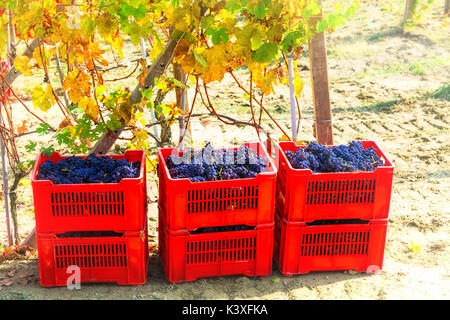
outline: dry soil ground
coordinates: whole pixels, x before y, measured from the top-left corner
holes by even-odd
[[[39,277],[37,259],[0,261],[0,279],[10,279],[14,284],[0,287],[0,299],[448,299],[450,292],[449,258],[450,144],[450,100],[449,96],[450,56],[449,26],[442,16],[442,3],[435,3],[423,22],[403,33],[397,28],[401,17],[401,7],[389,11],[386,6],[390,1],[362,1],[361,7],[354,18],[346,25],[327,37],[330,90],[333,109],[333,126],[335,143],[347,143],[355,139],[375,140],[395,165],[395,173],[383,271],[376,275],[343,271],[335,272],[320,272],[290,277],[282,277],[274,263],[272,275],[262,278],[238,276],[204,279],[182,284],[170,284],[165,278],[157,253],[153,252],[150,259],[148,281],[144,286],[123,287],[111,284],[83,285],[80,291],[71,291],[64,288],[44,289],[35,281],[23,281],[20,276],[32,272],[31,280]],[[192,123],[192,135],[199,145],[208,136],[216,146],[227,146],[257,139],[253,128],[222,125],[213,117],[195,118]],[[239,88],[234,85],[231,78],[226,78],[223,83],[211,85],[212,96],[219,112],[241,119],[250,119],[249,109]],[[307,55],[298,61],[304,68],[303,75],[305,86],[301,103],[303,115],[300,138],[305,141],[313,140],[312,129],[312,100]],[[34,222],[31,187],[25,183],[19,187],[19,219],[23,238],[32,230]],[[279,87],[276,94],[266,99],[267,106],[284,127],[289,128],[289,113],[288,88]],[[148,183],[150,188],[149,231],[152,243],[157,241],[157,182],[154,175],[150,175]],[[0,243],[7,243],[2,201],[0,201]],[[262,125],[275,137],[281,137],[280,131],[264,116]],[[45,143],[39,135],[30,135],[19,139],[21,149],[30,139]],[[25,97],[30,83],[22,78],[15,82]],[[51,113],[42,115],[57,125],[59,118]],[[18,115],[17,124],[30,117],[24,113]],[[238,76],[244,83],[249,76],[243,70]],[[198,112],[204,112],[198,103]],[[174,137],[179,133],[174,129]]]

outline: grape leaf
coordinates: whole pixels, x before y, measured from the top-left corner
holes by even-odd
[[[41,153],[46,157],[51,157],[53,152],[55,151],[53,145],[51,145],[47,147],[43,147],[41,150]]]
[[[200,65],[206,68],[208,66],[208,62],[199,54],[194,51],[193,51],[195,59],[200,63]]]
[[[33,141],[30,141],[28,145],[25,146],[25,148],[27,151],[28,152],[34,152],[37,145],[37,143]]]
[[[32,101],[35,108],[38,108],[45,112],[46,112],[52,107],[55,102],[55,99],[52,92],[51,87],[50,85],[47,85],[45,90],[41,85],[37,85],[33,90],[33,94]]]
[[[275,60],[278,52],[278,45],[275,43],[264,43],[253,55],[253,59],[258,62],[260,63],[264,63],[271,62],[274,58]]]
[[[50,126],[48,124],[44,123],[40,123],[38,128],[36,130],[37,133],[41,135],[43,135],[47,134],[50,128]]]
[[[287,53],[293,50],[297,45],[299,41],[302,36],[302,33],[299,31],[291,31],[293,32],[289,32],[284,38],[281,43],[281,50],[283,50],[283,52]]]
[[[326,29],[328,25],[326,18],[323,18],[322,20],[317,23],[316,31],[319,33],[320,33],[326,30]]]
[[[303,11],[303,17],[304,19],[308,19],[312,17],[314,15],[319,13],[320,11],[320,7],[317,3],[316,1],[309,1]]]
[[[262,3],[257,6],[253,7],[248,11],[254,15],[259,19],[263,20],[268,10],[264,3]]]
[[[261,47],[264,43],[263,44],[263,40],[260,34],[257,34],[251,37],[253,38],[250,39],[251,45],[251,50],[255,51]]]

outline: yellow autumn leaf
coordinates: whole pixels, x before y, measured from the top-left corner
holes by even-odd
[[[191,23],[190,18],[188,15],[183,15],[176,20],[175,25],[175,29],[179,31],[188,31],[189,27]]]
[[[90,68],[91,68],[90,64],[92,59],[93,60],[99,63],[104,66],[108,66],[108,61],[101,55],[105,53],[105,50],[101,49],[98,42],[93,42],[83,47],[83,52],[82,56],[84,59],[84,63]],[[93,64],[92,67],[93,69]]]
[[[189,83],[193,85],[196,84],[196,78],[191,74],[188,75]]]
[[[207,49],[202,48],[203,52],[198,49],[196,49],[197,54],[203,56],[207,63],[206,67],[202,66],[197,60],[196,65],[198,69],[202,69],[202,78],[205,83],[216,81],[222,81],[223,78],[228,69],[227,61],[232,58],[230,47],[228,44],[219,44]]]
[[[143,149],[145,150],[149,148],[149,142],[146,140],[150,137],[149,136],[147,132],[146,129],[136,130],[133,140],[132,138],[132,142],[136,148],[137,147],[139,149]]]
[[[150,53],[150,58],[153,63],[164,49],[164,45],[158,40],[155,40],[153,46],[153,47]]]
[[[146,160],[146,166],[148,171],[152,170],[153,168],[153,171],[156,167],[157,169],[158,162],[158,158],[156,157],[152,158],[154,159],[149,159],[149,157],[147,157]]]
[[[302,80],[298,75],[294,80],[294,92],[296,97],[299,98],[300,98],[301,94],[303,90],[304,84]]]
[[[265,73],[265,76],[263,71],[259,70],[254,70],[253,73],[253,78],[257,88],[261,90],[265,95],[269,95],[273,93],[275,93],[274,88],[273,86],[277,84],[278,75],[276,71],[277,70],[270,70]]]
[[[236,25],[236,15],[233,14],[229,11],[225,9],[221,9],[216,15],[214,19],[220,21],[221,25],[226,28],[228,33],[234,33],[237,28]]]
[[[109,43],[116,51],[119,54],[120,58],[123,58],[123,52],[124,38],[120,37],[114,37]]]
[[[33,58],[38,64],[39,68],[42,68],[43,66],[42,57],[46,63],[46,66],[48,66],[50,59],[50,57],[56,54],[56,47],[53,47],[48,50],[44,50],[42,51],[38,49],[33,51]]]
[[[91,88],[91,80],[90,75],[86,73],[78,70],[74,70],[67,75],[64,81],[63,86],[63,90],[68,92],[69,97],[72,102],[77,103],[85,96],[89,96]]]
[[[99,109],[97,104],[95,100],[91,98],[87,97],[82,97],[84,98],[81,98],[78,104],[79,107],[84,110],[85,113],[89,116],[95,121],[99,120],[98,119],[99,113]]]
[[[30,30],[34,29],[30,26],[34,26],[42,24],[44,14],[44,7],[41,3],[37,1],[32,1],[29,5],[28,9],[21,17],[23,21],[26,21],[26,23],[29,27]]]
[[[418,243],[414,243],[412,240],[410,243],[410,247],[411,251],[416,253],[420,252],[422,248],[422,244]]]
[[[146,118],[145,120],[144,115],[141,111],[137,111],[139,112],[136,112],[135,117],[141,124],[144,128],[146,125]]]
[[[164,93],[168,91],[167,83],[166,83],[165,79],[160,79],[157,85],[157,88],[160,89],[162,93]]]
[[[107,40],[111,40],[114,35],[116,34],[119,28],[119,23],[118,21],[112,14],[108,13],[103,13],[98,16],[97,16],[95,20],[95,24],[97,28],[98,33],[105,39]]]
[[[22,178],[19,182],[19,185],[24,186],[28,186],[32,183],[31,182],[30,180],[26,178]]]
[[[46,112],[52,107],[55,102],[55,99],[53,95],[51,86],[47,85],[45,89],[40,85],[37,85],[33,90],[33,95],[32,100],[33,104],[36,109],[38,108],[45,112]]]
[[[28,64],[30,60],[30,58],[25,56],[20,56],[14,59],[14,65],[15,69],[25,75],[31,76],[33,74],[31,69],[29,65]]]
[[[76,126],[69,126],[68,129],[69,134],[70,132],[71,137],[75,137],[76,133],[77,133],[76,128],[77,130]]]
[[[17,131],[19,134],[24,133],[28,131],[27,121],[25,120],[23,120],[22,124],[17,126]]]
[[[8,37],[6,32],[0,32],[0,59],[4,59],[6,57],[6,53]],[[6,24],[8,20],[7,15],[1,15],[0,18],[0,24],[1,26],[6,25]]]
[[[294,92],[296,97],[299,99],[303,90],[304,84],[300,76],[300,71],[296,63],[294,63],[293,65],[293,69],[294,87]]]
[[[185,39],[181,39],[179,42],[174,54],[173,62],[176,63],[180,64],[185,74],[190,74],[193,70],[196,64],[196,61],[193,52],[192,53],[193,44],[189,41]]]

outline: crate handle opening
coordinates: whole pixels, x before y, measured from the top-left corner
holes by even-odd
[[[193,230],[189,232],[191,235],[208,233],[225,232],[246,231],[253,230],[257,227],[256,226],[238,225],[233,225],[229,226],[209,227],[200,228]]]
[[[119,233],[112,231],[74,231],[70,232],[67,232],[55,235],[59,238],[79,238],[98,237],[122,237],[124,233]]]
[[[368,220],[352,219],[334,219],[330,220],[316,220],[311,222],[307,222],[306,225],[309,226],[314,226],[331,225],[335,225],[354,224],[367,224],[371,221]]]

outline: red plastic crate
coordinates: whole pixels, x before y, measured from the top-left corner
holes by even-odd
[[[201,227],[235,225],[244,224],[248,225],[269,224],[274,222],[274,210],[275,204],[274,200],[276,185],[276,169],[262,144],[258,143],[248,143],[244,145],[256,151],[258,155],[266,156],[269,160],[267,171],[259,174],[254,178],[201,182],[192,183],[189,179],[172,179],[165,161],[172,152],[178,155],[182,155],[173,148],[160,149],[158,154],[159,160],[159,204],[164,214],[170,230],[193,230]]]
[[[309,226],[305,223],[301,222],[290,223],[276,215],[274,242],[274,258],[281,273],[285,275],[304,274],[313,271],[353,270],[363,272],[376,272],[382,269],[387,227],[387,219],[369,221],[367,224],[351,224],[317,225]]]
[[[66,286],[68,278],[72,275],[73,271],[68,273],[68,267],[74,265],[80,267],[80,283],[99,283],[112,282],[121,285],[137,285],[144,284],[147,280],[147,271],[149,255],[147,227],[145,231],[135,232],[128,232],[119,237],[94,237],[60,238],[55,234],[38,234],[37,239],[41,285],[45,287],[60,286]]]
[[[48,180],[37,180],[37,175],[40,164],[49,159],[56,163],[66,157],[54,151],[51,157],[46,157],[41,154],[38,155],[31,179],[33,191],[37,233],[62,233],[72,231],[100,231],[104,230],[120,232],[129,231],[138,231],[143,229],[143,222],[146,221],[147,208],[146,160],[144,151],[136,150],[129,150],[123,155],[110,155],[115,159],[127,159],[132,162],[141,161],[140,174],[139,178],[126,178],[117,183],[71,184],[72,185],[61,184],[57,185]]]
[[[199,278],[232,275],[261,276],[269,276],[272,271],[274,224],[260,225],[253,230],[192,234],[188,231],[172,231],[164,227],[164,219],[160,214],[158,231],[159,239],[159,255],[167,279],[173,283],[191,281]]]
[[[284,152],[289,150],[295,152],[298,148],[302,148],[306,146],[299,146],[291,142],[279,142],[276,147],[276,161],[278,168],[276,199],[276,211],[289,222],[309,222],[317,220],[342,219],[356,219],[367,220],[388,218],[391,194],[394,167],[382,152],[375,142],[369,141],[361,141],[364,148],[374,147],[377,153],[385,161],[385,166],[376,168],[373,172],[315,173],[308,169],[294,169],[289,162]]]

